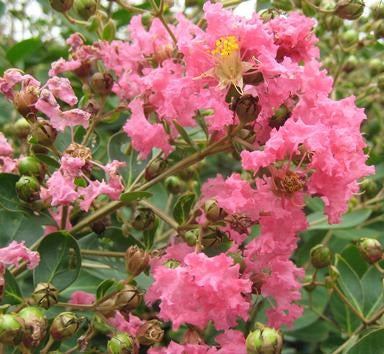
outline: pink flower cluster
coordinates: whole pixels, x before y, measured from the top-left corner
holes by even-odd
[[[17,168],[17,164],[16,160],[11,157],[13,153],[13,149],[12,147],[8,142],[4,135],[0,131],[0,172],[3,173],[14,173]]]

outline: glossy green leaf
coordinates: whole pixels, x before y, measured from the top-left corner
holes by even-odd
[[[35,284],[42,282],[47,282],[51,283],[60,290],[65,289],[75,281],[79,273],[81,265],[81,256],[79,247],[77,241],[67,232],[55,232],[45,237],[39,245],[37,250],[40,255],[40,262],[37,268],[34,269],[33,275]]]
[[[384,352],[384,328],[373,330],[361,338],[351,347],[345,352],[348,354],[379,354]]]
[[[8,49],[6,56],[9,61],[13,64],[15,65],[18,61],[24,60],[29,57],[32,57],[34,53],[41,49],[42,45],[41,39],[37,38],[30,38],[19,42]]]
[[[149,198],[153,195],[151,193],[143,191],[138,191],[136,192],[128,192],[121,194],[120,199],[123,203],[124,202],[128,203],[141,200],[142,199]]]
[[[363,222],[368,219],[372,211],[369,209],[361,209],[359,210],[353,211],[344,215],[340,223],[338,224],[329,224],[327,220],[329,218],[321,212],[316,212],[308,216],[308,220],[310,225],[309,230],[324,229],[322,230],[331,229],[342,229],[355,227]]]
[[[117,292],[123,288],[123,283],[114,281],[115,280],[110,279],[106,279],[100,283],[96,291],[96,299],[99,300],[113,293]]]
[[[343,292],[350,301],[358,311],[362,313],[364,305],[364,295],[361,283],[359,278],[357,274],[349,264],[340,255],[336,255],[336,267],[340,273],[340,277],[338,279],[338,284]]]
[[[189,215],[190,212],[195,202],[196,197],[194,193],[186,193],[179,197],[179,198],[175,204],[173,212],[173,215],[176,221],[180,224],[184,223]]]
[[[20,289],[18,284],[14,276],[6,269],[5,273],[4,274],[4,283],[3,298],[2,303],[7,304],[14,305],[21,304],[23,301],[23,296]]]
[[[178,120],[173,120],[173,123],[176,128],[183,139],[190,147],[196,151],[197,151],[197,149],[194,143],[190,137],[187,132],[177,121]]]
[[[34,156],[42,162],[47,165],[55,168],[59,168],[60,166],[59,162],[53,158],[47,155],[43,154],[35,154]]]
[[[370,318],[381,306],[384,306],[384,291],[382,277],[378,270],[371,266],[366,272],[361,279],[361,283],[364,293],[364,313],[366,318]]]
[[[4,209],[8,211],[20,212],[25,211],[21,204],[17,196],[16,192],[15,185],[19,178],[19,176],[11,174],[7,174],[3,173],[5,174],[0,174],[0,209]]]

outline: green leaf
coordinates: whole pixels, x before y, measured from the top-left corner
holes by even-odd
[[[350,241],[357,240],[362,237],[376,238],[377,239],[383,232],[378,231],[378,230],[366,228],[352,228],[354,229],[342,230],[335,230],[334,233],[335,236],[341,239],[350,240]]]
[[[382,279],[381,275],[372,265],[363,276],[361,279],[361,283],[364,293],[364,313],[366,318],[370,318],[384,303],[384,292]]]
[[[35,285],[41,282],[47,282],[51,283],[60,290],[65,289],[75,281],[79,273],[81,265],[81,256],[79,247],[76,240],[67,232],[55,232],[45,237],[39,245],[37,250],[40,255],[40,262],[37,268],[34,269],[33,276]]]
[[[128,192],[121,194],[120,199],[123,202],[129,203],[134,201],[138,201],[145,198],[149,198],[153,195],[151,193],[143,191],[138,191],[136,192]]]
[[[24,61],[28,58],[32,57],[35,52],[41,49],[42,45],[41,39],[37,38],[30,38],[17,43],[7,50],[6,57],[13,65],[22,60],[24,60]]]
[[[373,330],[358,340],[346,353],[349,354],[376,354],[383,353],[384,333],[384,327],[379,329]]]
[[[106,279],[100,283],[96,291],[96,299],[99,300],[113,293],[120,291],[123,287],[123,283],[117,282],[111,279]]]
[[[143,234],[143,239],[145,246],[146,249],[148,250],[152,248],[154,243],[155,238],[157,229],[159,224],[159,220],[157,219],[155,219],[155,224],[153,228],[149,230],[144,231]]]
[[[39,160],[45,164],[47,164],[47,165],[55,168],[59,168],[60,166],[59,162],[58,162],[53,158],[47,155],[43,154],[35,154],[34,156]]]
[[[340,223],[338,224],[329,224],[327,221],[327,216],[324,216],[322,212],[317,212],[309,215],[308,220],[310,225],[309,229],[312,230],[338,229],[342,229],[355,227],[363,222],[368,219],[372,211],[369,209],[361,209],[359,210],[353,211],[344,215]]]
[[[197,147],[196,146],[189,136],[186,130],[174,119],[173,122],[174,126],[175,126],[179,133],[186,143],[190,145],[193,149],[193,150],[197,151]]]
[[[0,207],[9,211],[19,212],[23,210],[22,206],[17,196],[15,186],[19,178],[19,176],[11,174],[0,174]]]
[[[173,212],[173,215],[176,221],[180,224],[184,223],[189,215],[190,212],[195,202],[195,198],[196,198],[194,193],[187,193],[183,195],[179,197],[179,198],[175,204]]]
[[[336,255],[336,266],[340,273],[340,277],[338,279],[338,284],[343,292],[350,301],[358,311],[362,313],[364,305],[364,295],[361,283],[359,278],[357,274],[349,264],[345,260],[341,255]]]
[[[6,269],[4,276],[4,281],[5,285],[4,290],[2,303],[6,304],[15,305],[19,304],[23,302],[23,296],[16,280],[14,276]]]

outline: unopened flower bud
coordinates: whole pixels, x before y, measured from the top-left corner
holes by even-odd
[[[374,31],[374,32],[376,39],[380,39],[384,38],[384,24],[383,20],[380,20],[375,22],[373,27]]]
[[[357,68],[359,63],[357,57],[353,55],[350,55],[345,62],[343,66],[343,70],[348,73],[356,69]]]
[[[49,283],[38,283],[32,295],[32,299],[34,304],[40,307],[47,309],[54,305],[58,302],[58,293],[59,295],[58,289],[51,284]]]
[[[304,284],[303,288],[307,291],[309,292],[313,291],[316,287],[316,285],[313,280],[313,276],[309,275],[306,275],[304,280]]]
[[[347,48],[348,48],[356,44],[359,40],[359,36],[358,32],[352,29],[349,29],[341,34],[340,40],[342,45]]]
[[[180,262],[174,259],[169,259],[171,260],[167,260],[164,264],[164,266],[168,268],[173,269],[178,268],[176,267],[180,266]]]
[[[19,173],[22,175],[28,175],[33,176],[40,180],[41,181],[44,177],[46,170],[45,168],[37,158],[33,156],[26,156],[18,161],[18,165]]]
[[[38,99],[38,93],[37,89],[33,86],[27,86],[26,88],[16,93],[13,100],[15,107],[20,114],[24,117],[28,119],[29,118],[33,120],[37,112],[35,105]]]
[[[76,11],[82,19],[87,20],[93,15],[95,14],[97,8],[97,4],[95,0],[75,0],[74,5],[74,7]]]
[[[76,333],[79,328],[80,324],[80,320],[74,313],[70,312],[63,312],[56,316],[53,321],[50,328],[50,334],[56,341],[60,341],[65,340],[71,337]]]
[[[329,248],[321,244],[317,245],[311,249],[310,254],[310,261],[313,267],[317,269],[320,269],[326,267],[330,265],[332,260],[332,256]]]
[[[111,92],[113,85],[113,78],[111,74],[98,72],[94,74],[93,75],[91,79],[90,85],[93,91],[98,94],[103,96],[107,95]]]
[[[217,201],[213,199],[210,199],[206,201],[204,205],[204,209],[205,215],[208,220],[212,222],[215,222],[219,220],[222,220],[226,215],[225,211],[218,205]]]
[[[14,130],[13,130],[16,136],[22,139],[24,139],[27,137],[31,130],[31,126],[28,121],[24,118],[21,118],[17,120],[14,125]]]
[[[134,340],[125,332],[118,332],[108,341],[107,346],[108,354],[129,354],[134,353],[134,349],[135,345]]]
[[[204,340],[198,330],[194,328],[187,328],[189,329],[185,332],[183,337],[181,343],[185,345],[186,344],[190,344],[195,345],[193,344],[199,345],[204,344]]]
[[[140,344],[143,345],[152,345],[152,344],[161,342],[162,339],[164,335],[164,331],[161,327],[161,322],[155,319],[154,319],[144,323],[144,324],[139,327],[137,334],[137,338]]]
[[[107,221],[104,217],[103,219],[100,219],[92,223],[91,226],[92,231],[99,235],[103,234],[106,228]]]
[[[25,325],[25,333],[23,337],[23,344],[27,347],[38,347],[44,338],[46,334],[47,330],[47,320],[44,315],[43,311],[39,307],[29,306],[22,309],[18,314],[24,321]]]
[[[16,183],[16,191],[19,198],[23,201],[28,202],[32,202],[38,199],[39,199],[40,184],[36,178],[32,176],[22,176]]]
[[[270,118],[269,123],[270,128],[274,128],[278,129],[284,125],[291,115],[291,113],[287,106],[283,104],[275,111],[274,115]]]
[[[186,188],[186,183],[176,176],[171,176],[165,179],[165,185],[166,187],[168,192],[174,194],[179,194],[185,191],[187,187]]]
[[[343,20],[339,17],[337,16],[327,14],[324,18],[324,24],[327,29],[331,31],[335,31],[339,29],[343,24]]]
[[[132,226],[137,230],[142,231],[151,230],[155,226],[155,222],[156,218],[154,212],[149,208],[140,208],[135,211],[134,217],[132,222]]]
[[[25,329],[24,322],[18,315],[12,314],[0,314],[0,343],[11,345],[17,345],[22,341]]]
[[[167,163],[164,159],[160,158],[153,160],[146,168],[145,171],[145,178],[147,181],[151,180],[162,173],[165,169],[167,167]]]
[[[237,98],[231,108],[235,111],[240,121],[245,124],[256,120],[261,110],[261,107],[259,103],[259,98],[254,96],[247,94]]]
[[[370,263],[372,264],[377,262],[381,260],[383,255],[383,249],[381,244],[378,240],[370,238],[362,238],[357,241],[357,247],[360,252],[365,259]]]
[[[247,354],[277,354],[281,353],[283,345],[283,340],[282,336],[280,332],[272,328],[266,327],[259,325],[260,328],[253,331],[249,333],[246,339],[246,346]]]
[[[188,230],[181,235],[182,237],[189,246],[195,246],[199,235],[199,229],[190,229],[192,230]]]
[[[66,12],[70,10],[72,8],[74,0],[49,0],[52,8],[57,11],[60,12]]]
[[[128,248],[126,252],[125,260],[125,264],[127,272],[132,275],[135,276],[139,275],[141,273],[146,269],[148,265],[150,260],[150,256],[148,252],[142,249],[135,245],[133,245]]]
[[[338,0],[334,12],[336,15],[343,19],[352,20],[359,18],[362,14],[364,10],[365,5],[363,1],[359,0]]]
[[[37,122],[32,126],[31,135],[34,141],[34,143],[39,144],[45,146],[51,146],[54,142],[56,138],[57,134],[57,130],[53,128],[47,120],[41,118],[37,118]]]
[[[122,290],[116,295],[115,300],[116,307],[124,314],[125,312],[126,314],[135,309],[142,303],[143,297],[142,293],[134,286],[129,284],[125,284]]]

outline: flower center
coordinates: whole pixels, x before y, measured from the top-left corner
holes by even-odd
[[[232,53],[240,51],[239,50],[239,46],[237,38],[234,36],[226,36],[218,39],[215,43],[215,49],[211,50],[211,54],[215,56],[219,56],[223,58],[230,56]]]
[[[283,176],[275,176],[273,177],[276,190],[276,194],[280,195],[289,196],[296,192],[297,192],[303,189],[305,185],[305,182],[295,173],[291,171],[287,171],[287,173]]]

